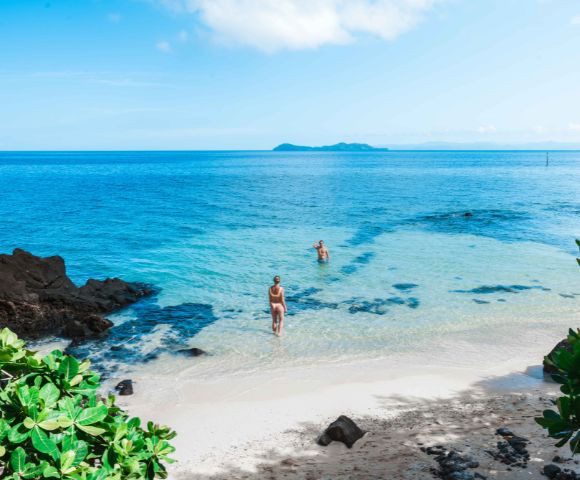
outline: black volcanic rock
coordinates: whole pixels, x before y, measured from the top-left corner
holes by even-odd
[[[120,382],[115,386],[115,390],[117,391],[120,396],[126,396],[133,395],[134,392],[133,387],[133,383],[131,379],[127,379]]]
[[[286,143],[281,144],[274,148],[273,151],[292,152],[301,151],[317,151],[340,152],[355,152],[382,151],[384,152],[390,150],[387,148],[376,148],[367,144],[355,143],[346,143],[342,142],[334,145],[313,147],[311,146],[303,146]]]
[[[15,249],[12,255],[0,254],[0,327],[8,327],[16,333],[26,337],[39,337],[45,335],[62,335],[76,340],[105,331],[113,324],[102,315],[129,305],[154,292],[145,285],[128,283],[116,278],[100,281],[91,279],[83,286],[79,288],[67,277],[65,263],[61,256],[42,258],[20,249]]]
[[[342,415],[333,422],[326,429],[317,439],[317,443],[322,446],[327,446],[333,441],[338,441],[344,443],[348,448],[352,448],[355,442],[364,436],[364,432],[359,428],[353,420],[346,416]]]

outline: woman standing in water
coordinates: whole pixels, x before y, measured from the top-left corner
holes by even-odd
[[[287,307],[285,301],[284,290],[280,285],[280,276],[274,276],[274,285],[269,288],[269,301],[272,318],[272,331],[276,336],[280,336],[282,331],[283,326],[284,314],[287,313]]]

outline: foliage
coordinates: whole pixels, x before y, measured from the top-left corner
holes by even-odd
[[[556,446],[561,447],[569,442],[571,451],[574,454],[580,451],[580,328],[576,331],[570,329],[567,339],[571,349],[560,348],[545,358],[545,364],[557,368],[557,373],[552,375],[553,379],[561,385],[560,389],[563,395],[556,400],[555,404],[557,411],[551,410],[545,410],[542,417],[536,418],[536,422],[547,429],[550,437],[558,440]],[[576,243],[580,249],[580,240],[576,240]],[[580,258],[576,260],[580,265]]]
[[[559,349],[546,358],[546,363],[550,364],[558,369],[558,373],[552,375],[553,379],[561,385],[560,389],[563,394],[555,403],[557,410],[545,410],[542,417],[536,418],[536,422],[548,430],[549,437],[558,439],[556,446],[561,447],[570,441],[570,448],[573,454],[580,452],[580,328],[576,332],[571,329],[568,336],[568,340],[572,347],[572,352],[564,348]]]
[[[176,435],[171,429],[149,423],[143,429],[139,418],[131,418],[114,404],[114,396],[103,399],[96,393],[100,383],[99,375],[89,370],[90,361],[82,362],[57,350],[44,357],[24,348],[24,342],[6,327],[0,333],[0,477],[13,480],[47,478],[85,480],[114,480],[168,478],[164,463],[172,462],[168,457],[175,449],[169,442]]]

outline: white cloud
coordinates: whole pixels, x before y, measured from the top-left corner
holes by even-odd
[[[171,45],[168,41],[162,40],[164,41],[159,41],[156,45],[156,49],[161,52],[166,53],[170,53],[171,51]]]
[[[188,12],[197,15],[218,42],[230,45],[244,45],[271,52],[283,49],[295,50],[318,47],[329,44],[340,45],[354,41],[359,34],[371,35],[387,40],[391,40],[414,27],[422,20],[425,13],[435,4],[445,0],[156,0],[163,6],[177,13]]]
[[[574,132],[579,132],[580,134],[580,124],[576,123],[569,123],[568,125],[568,129]]]
[[[477,128],[477,132],[480,133],[484,134],[487,133],[493,133],[497,132],[497,128],[493,125],[484,125]]]
[[[576,26],[580,26],[580,14],[573,17],[572,18],[570,22],[572,25]]]

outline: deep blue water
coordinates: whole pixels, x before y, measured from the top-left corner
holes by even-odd
[[[261,349],[269,329],[264,292],[274,274],[281,274],[291,301],[285,355],[302,357],[312,351],[358,353],[408,341],[400,331],[425,325],[454,324],[453,315],[438,314],[443,294],[461,313],[455,325],[468,327],[478,309],[488,308],[489,316],[515,315],[512,297],[532,310],[550,302],[567,307],[575,301],[568,270],[557,277],[553,268],[573,261],[574,237],[580,235],[580,152],[551,152],[549,168],[545,166],[545,152],[392,152],[385,153],[137,152],[0,153],[0,251],[7,252],[18,246],[39,255],[63,255],[74,280],[80,283],[91,277],[115,276],[152,283],[162,289],[159,296],[114,318],[120,325],[106,342],[84,345],[79,353],[95,357],[112,344],[127,342],[124,357],[141,361],[180,344],[200,343],[218,356],[267,356],[270,352]],[[330,265],[322,268],[315,263],[309,245],[323,237],[334,255]],[[546,289],[499,290],[492,306],[478,288],[504,285],[540,286]],[[251,355],[242,346],[257,339]]]

